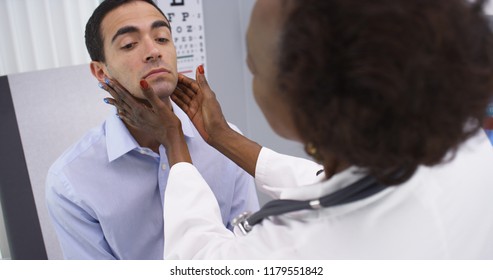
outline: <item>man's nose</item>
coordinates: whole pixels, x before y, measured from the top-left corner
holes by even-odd
[[[146,44],[145,55],[145,62],[151,62],[159,59],[163,56],[162,55],[160,51],[158,47],[157,49],[157,42],[153,41],[155,40],[149,39],[151,40],[147,40]]]

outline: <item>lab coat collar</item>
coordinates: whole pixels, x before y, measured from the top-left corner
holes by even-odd
[[[280,199],[285,199],[306,200],[315,199],[328,194],[332,193],[341,189],[355,182],[365,176],[363,169],[353,166],[332,176],[330,179],[326,180],[323,176],[324,174],[319,175],[324,179],[318,183],[301,187],[287,188],[282,189],[280,195]]]

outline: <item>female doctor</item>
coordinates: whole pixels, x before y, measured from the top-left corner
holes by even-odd
[[[493,91],[493,39],[482,11],[481,3],[458,0],[412,1],[404,0],[380,0],[370,1],[348,0],[258,0],[253,11],[247,36],[248,66],[253,75],[253,93],[258,104],[273,130],[283,137],[302,143],[315,162],[276,153],[238,134],[227,125],[215,96],[207,83],[202,65],[198,69],[195,81],[180,75],[178,86],[170,98],[184,110],[205,140],[256,178],[258,188],[276,198],[257,213],[237,218],[234,234],[224,228],[214,195],[193,165],[179,122],[167,102],[157,99],[147,81],[142,80],[141,85],[148,101],[137,100],[114,80],[107,88],[114,98],[109,101],[118,108],[119,115],[126,123],[149,130],[165,147],[171,168],[164,201],[165,233],[165,259],[489,259],[493,258],[493,186],[491,174],[493,151],[480,126],[484,111]]]

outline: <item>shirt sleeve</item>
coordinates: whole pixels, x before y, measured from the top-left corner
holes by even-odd
[[[81,260],[84,259],[115,259],[111,252],[111,250],[104,237],[102,229],[98,221],[87,207],[77,197],[68,181],[61,175],[57,175],[50,172],[47,177],[46,188],[46,199],[47,207],[65,258]]]
[[[262,191],[268,194],[274,198],[279,198],[283,189],[292,188],[314,184],[324,180],[323,166],[312,161],[304,159],[277,153],[267,148],[263,147],[258,158],[255,173],[255,181],[258,188]]]
[[[164,214],[165,227],[164,225],[165,238],[164,255],[165,259],[186,259],[203,258],[208,255],[214,255],[213,251],[221,249],[218,246],[228,243],[235,237],[233,233],[224,227],[219,206],[215,197],[208,185],[195,167],[191,164],[182,162],[172,166],[168,179],[167,186],[165,193]]]

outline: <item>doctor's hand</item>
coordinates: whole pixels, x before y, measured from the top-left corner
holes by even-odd
[[[203,65],[198,67],[195,81],[183,75],[179,75],[179,81],[176,89],[171,98],[189,117],[205,141],[210,145],[234,162],[251,175],[255,177],[255,169],[258,156],[262,147],[231,128],[225,119],[215,94],[210,88],[204,74]]]
[[[180,74],[178,80],[178,85],[171,98],[187,115],[197,129],[204,140],[211,145],[217,140],[221,138],[221,135],[231,130],[223,115],[220,105],[217,100],[215,94],[210,88],[204,74],[203,66],[202,65],[197,68],[196,75],[196,81]]]
[[[127,124],[154,136],[156,140],[166,148],[169,164],[172,165],[178,162],[191,162],[191,158],[184,137],[180,121],[172,110],[171,104],[168,104],[159,99],[151,87],[146,80],[141,80],[140,84],[146,100],[140,100],[136,98],[123,87],[118,81],[114,80],[106,79],[106,84],[101,87],[109,92],[114,99],[106,98],[106,102],[116,107],[118,112],[118,116]]]

